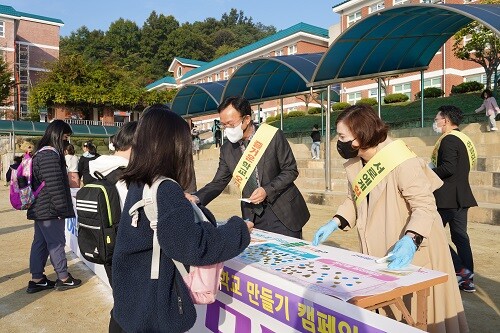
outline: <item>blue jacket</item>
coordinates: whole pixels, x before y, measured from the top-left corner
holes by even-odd
[[[143,209],[139,210],[138,228],[133,227],[128,212],[131,206],[142,198],[143,185],[131,184],[126,199],[118,230],[117,242],[114,251],[112,265],[114,306],[113,316],[123,330],[130,333],[141,332],[186,332],[193,326],[196,319],[196,311],[182,278],[170,258],[174,259],[187,265],[203,266],[225,261],[237,256],[249,245],[250,237],[246,225],[241,218],[233,217],[224,225],[217,228],[209,223],[194,223],[194,213],[191,204],[187,201],[181,188],[176,183],[165,181],[158,187],[157,200],[159,210],[157,231],[161,252],[159,280],[150,280],[153,234],[149,221],[145,215]],[[177,297],[179,293],[182,300],[182,314],[180,314]]]

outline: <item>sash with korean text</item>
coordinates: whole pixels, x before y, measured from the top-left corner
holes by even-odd
[[[394,169],[399,165],[408,159],[416,157],[416,154],[410,150],[402,140],[395,140],[383,148],[373,156],[357,175],[352,186],[354,194],[354,198],[357,206],[369,193],[372,189]]]
[[[437,167],[438,152],[442,139],[446,136],[450,134],[455,136],[459,138],[464,144],[467,150],[470,164],[470,169],[473,169],[477,161],[477,156],[476,149],[471,139],[465,134],[461,132],[456,130],[452,130],[444,134],[440,137],[436,143],[431,157],[431,161],[434,166]]]
[[[238,163],[233,173],[233,178],[241,193],[242,193],[245,186],[248,180],[270,143],[278,129],[273,126],[265,124],[261,124],[248,145]]]

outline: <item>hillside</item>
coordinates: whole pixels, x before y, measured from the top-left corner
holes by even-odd
[[[437,108],[442,105],[455,105],[461,108],[464,113],[464,123],[471,123],[484,121],[484,116],[482,113],[478,114],[473,113],[482,103],[479,93],[471,93],[439,98],[430,98],[424,100],[424,120],[425,126],[430,126],[437,112]],[[381,112],[381,118],[393,129],[400,128],[417,127],[421,127],[421,103],[419,99],[418,101],[386,105],[382,105]],[[287,118],[283,120],[284,132],[289,136],[299,136],[305,133],[309,133],[315,123],[321,126],[321,114],[315,115],[308,115],[300,117]],[[332,129],[335,129],[334,122],[339,112],[332,112]],[[270,124],[277,127],[281,126],[279,120]]]

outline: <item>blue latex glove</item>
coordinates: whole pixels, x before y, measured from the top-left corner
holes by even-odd
[[[339,228],[336,220],[330,220],[328,223],[319,228],[314,237],[312,244],[315,246],[319,244],[324,242],[330,235],[332,233]]]
[[[401,269],[409,265],[413,259],[415,253],[417,249],[411,237],[406,235],[400,239],[395,245],[393,250],[389,253],[390,257],[387,259],[390,263],[388,264],[388,268],[396,270]]]

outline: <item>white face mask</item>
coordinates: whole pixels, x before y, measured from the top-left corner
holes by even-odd
[[[434,132],[439,133],[437,134],[442,134],[442,127],[438,127],[436,122],[433,123],[433,128]]]
[[[242,139],[243,137],[243,130],[242,128],[243,120],[240,124],[232,128],[226,128],[225,127],[224,132],[227,138],[230,142],[235,143]]]
[[[110,151],[115,151],[115,147],[114,147],[113,143],[110,142],[108,145]]]

